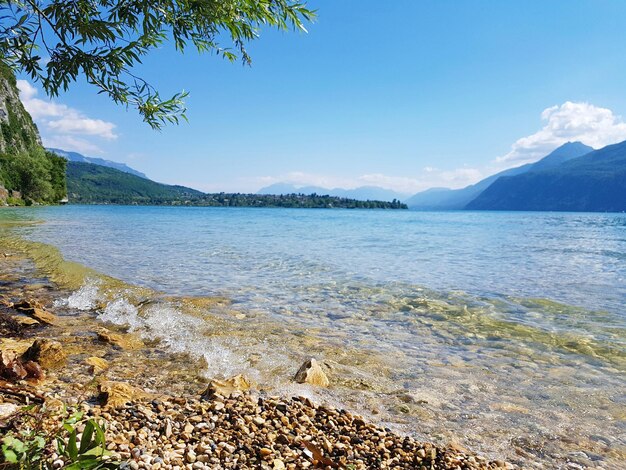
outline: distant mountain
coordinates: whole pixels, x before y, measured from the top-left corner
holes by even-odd
[[[273,194],[277,195],[284,194],[291,194],[298,193],[299,191],[298,187],[287,183],[276,183],[269,186],[260,189],[256,194]],[[324,189],[311,186],[307,188],[313,189],[312,194],[318,190],[322,190]]]
[[[347,198],[365,201],[369,200],[374,201],[385,201],[402,200],[406,198],[408,194],[399,193],[395,191],[375,186],[364,186],[351,189],[335,188],[331,189],[314,186],[308,186],[300,187],[286,183],[276,183],[258,190],[257,194],[272,195],[303,194],[308,195],[312,194],[327,195],[343,198]]]
[[[407,198],[409,194],[401,193],[391,190],[374,186],[362,186],[353,189],[343,190],[338,188],[333,190],[331,195],[366,201],[367,200],[372,200],[393,201],[394,199],[400,201]]]
[[[541,211],[596,211],[619,212],[626,211],[626,141],[591,152],[580,157],[563,161],[555,166],[540,167],[519,175],[501,177],[465,207],[469,210],[518,210]]]
[[[67,166],[67,182],[68,198],[70,203],[89,204],[169,204],[175,201],[182,201],[203,195],[202,192],[181,186],[171,186],[155,182],[143,177],[109,167],[95,164],[69,160]]]
[[[48,148],[47,150],[65,158],[69,161],[76,162],[90,163],[111,168],[143,178],[148,178],[145,174],[134,169],[126,165],[126,164],[103,159],[94,157],[88,157],[76,152],[72,152],[54,148]]]
[[[527,164],[522,166],[506,170],[486,178],[474,184],[461,189],[435,188],[418,193],[405,201],[411,209],[422,210],[459,210],[463,208],[496,180],[501,176],[518,174],[526,171],[531,165]]]
[[[582,156],[594,151],[592,147],[586,145],[579,142],[568,142],[555,150],[547,156],[530,166],[529,171],[545,170],[551,168],[555,168],[568,161]]]
[[[499,178],[505,176],[513,176],[537,169],[546,169],[555,167],[571,159],[576,158],[593,151],[593,148],[578,142],[568,142],[555,150],[540,161],[503,171],[486,178],[473,185],[460,189],[434,188],[418,193],[405,201],[410,209],[425,210],[460,210],[464,208]]]

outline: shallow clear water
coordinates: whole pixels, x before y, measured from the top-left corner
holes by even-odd
[[[24,237],[58,246],[65,257],[127,282],[178,296],[223,296],[234,302],[207,322],[173,302],[139,310],[129,295],[121,291],[100,313],[102,319],[128,325],[146,336],[159,337],[174,350],[205,356],[209,376],[243,372],[268,387],[293,391],[290,379],[301,360],[311,355],[330,363],[334,386],[328,391],[306,390],[326,400],[341,402],[429,439],[455,440],[484,452],[505,456],[521,465],[619,468],[626,454],[626,214],[523,213],[375,211],[69,206],[7,211],[16,219],[41,219],[47,223],[17,228]],[[69,300],[77,305],[93,306],[100,287],[90,282]]]

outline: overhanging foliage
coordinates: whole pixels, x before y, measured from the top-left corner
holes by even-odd
[[[304,22],[312,19],[314,14],[305,4],[292,0],[19,0],[15,1],[0,1],[0,56],[13,68],[27,73],[34,81],[40,82],[48,95],[55,96],[81,76],[116,103],[137,108],[146,123],[157,129],[166,123],[178,123],[185,115],[184,99],[188,93],[180,92],[168,99],[161,98],[158,91],[143,78],[135,75],[133,70],[151,50],[171,40],[178,51],[182,52],[191,46],[200,52],[214,53],[232,61],[239,59],[248,64],[251,60],[245,47],[248,42],[257,38],[261,28],[267,26],[282,29],[304,29]]]

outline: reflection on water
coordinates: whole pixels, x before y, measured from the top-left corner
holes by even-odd
[[[343,403],[363,413],[429,439],[454,440],[478,450],[503,456],[526,467],[535,465],[616,468],[626,459],[626,262],[626,219],[623,215],[583,214],[465,213],[165,208],[68,207],[14,212],[12,218],[42,218],[47,224],[18,228],[24,237],[58,246],[66,258],[135,285],[155,290],[136,289],[85,270],[81,278],[92,277],[66,301],[72,308],[97,309],[102,320],[124,324],[148,338],[160,337],[172,349],[204,358],[209,376],[244,372],[262,386],[291,393],[316,393],[320,399]],[[329,366],[334,386],[326,391],[302,390],[289,382],[298,365],[307,356],[316,356]],[[196,297],[223,296],[224,300],[202,302]],[[48,252],[42,260],[52,267],[54,255]]]

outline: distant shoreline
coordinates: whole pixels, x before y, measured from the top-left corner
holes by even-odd
[[[71,161],[67,163],[66,175],[67,179],[67,195],[70,203],[77,204],[147,205],[166,205],[220,207],[268,207],[291,208],[336,208],[359,209],[408,209],[407,205],[397,200],[389,201],[361,200],[317,194],[306,195],[302,194],[274,195],[234,193],[206,193],[190,188],[178,185],[168,185],[159,183],[111,168],[87,163]]]
[[[63,206],[102,206],[125,207],[185,207],[208,208],[237,208],[260,209],[303,209],[338,210],[411,210],[406,207],[370,207],[322,206],[296,206],[264,205],[215,205],[193,204],[176,203],[172,204],[136,203],[108,203],[104,202],[92,203],[84,203],[70,202],[67,204],[62,204],[50,205],[54,207]],[[7,206],[10,207],[24,207],[22,206]],[[43,204],[37,207],[44,207]]]

